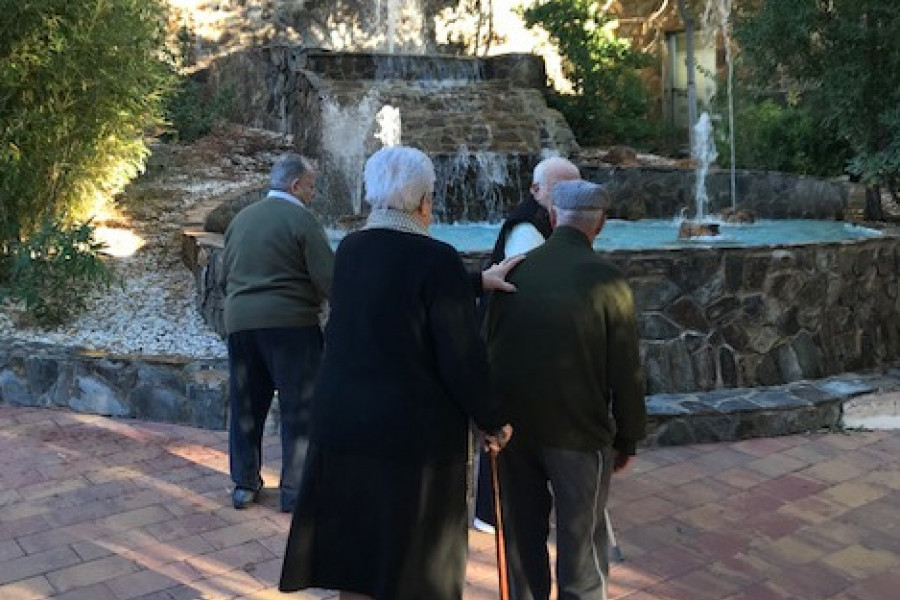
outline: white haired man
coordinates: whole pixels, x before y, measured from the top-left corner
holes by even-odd
[[[578,179],[555,184],[551,217],[554,229],[550,237],[510,273],[509,279],[519,291],[494,297],[487,313],[486,328],[493,384],[517,434],[499,458],[511,594],[515,600],[548,600],[551,580],[548,550],[549,518],[555,506],[558,598],[573,600],[606,600],[608,549],[605,509],[612,473],[626,468],[646,430],[645,383],[639,357],[635,309],[629,284],[617,267],[593,251],[592,242],[603,228],[608,198],[602,186]]]
[[[291,152],[280,157],[273,166],[270,176],[270,190],[267,197],[241,210],[226,229],[223,262],[225,290],[224,319],[227,336],[230,381],[229,388],[230,411],[229,442],[230,471],[234,486],[232,501],[235,509],[244,509],[257,500],[263,483],[260,473],[262,458],[261,444],[264,424],[276,389],[278,393],[281,421],[282,466],[280,481],[280,507],[283,512],[293,512],[304,461],[312,390],[322,353],[323,339],[319,321],[323,305],[331,290],[334,255],[322,227],[307,208],[315,192],[316,170],[311,160]]]
[[[491,263],[498,264],[507,258],[523,254],[542,244],[552,231],[549,214],[552,191],[557,182],[579,179],[581,175],[576,165],[563,157],[549,157],[539,162],[535,167],[532,174],[531,195],[516,206],[503,223],[491,255]],[[477,530],[488,533],[493,533],[496,520],[491,492],[491,477],[489,469],[489,455],[483,450],[478,456],[474,516],[474,526]],[[490,293],[482,298],[481,313],[483,315],[490,300]]]

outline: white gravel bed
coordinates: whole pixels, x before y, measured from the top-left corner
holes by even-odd
[[[186,269],[141,269],[148,261],[137,259],[126,266],[116,265],[120,282],[92,298],[88,310],[69,323],[53,329],[17,326],[9,313],[0,313],[0,336],[17,340],[84,348],[116,354],[170,355],[196,358],[222,358],[227,356],[224,341],[203,322],[195,306],[195,285],[192,274]]]

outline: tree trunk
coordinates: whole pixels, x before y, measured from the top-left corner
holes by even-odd
[[[866,190],[864,216],[866,220],[875,221],[884,221],[884,213],[881,198],[881,188],[877,185],[867,185]]]

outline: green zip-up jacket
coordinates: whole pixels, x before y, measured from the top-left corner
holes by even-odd
[[[493,381],[516,437],[542,447],[589,451],[611,446],[632,455],[637,442],[646,436],[645,380],[640,362],[635,310],[630,286],[620,270],[595,253],[588,238],[574,227],[560,226],[543,245],[529,252],[507,279],[518,287],[515,293],[495,294],[487,314],[486,329]]]

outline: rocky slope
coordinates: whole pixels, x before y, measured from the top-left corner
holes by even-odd
[[[200,358],[224,357],[226,352],[223,340],[203,323],[195,306],[195,285],[192,273],[181,262],[181,232],[186,222],[193,220],[218,203],[219,198],[238,190],[256,187],[265,182],[268,171],[277,153],[292,149],[289,137],[269,132],[228,126],[191,145],[155,144],[145,173],[131,184],[117,201],[118,215],[98,222],[98,237],[108,241],[113,252],[123,245],[126,256],[108,256],[105,260],[116,276],[118,283],[107,290],[99,291],[91,298],[88,310],[69,323],[50,330],[23,325],[18,311],[9,306],[0,312],[0,336],[8,339],[34,341],[106,351],[117,354],[175,355]],[[142,243],[133,253],[127,254],[129,244]]]

